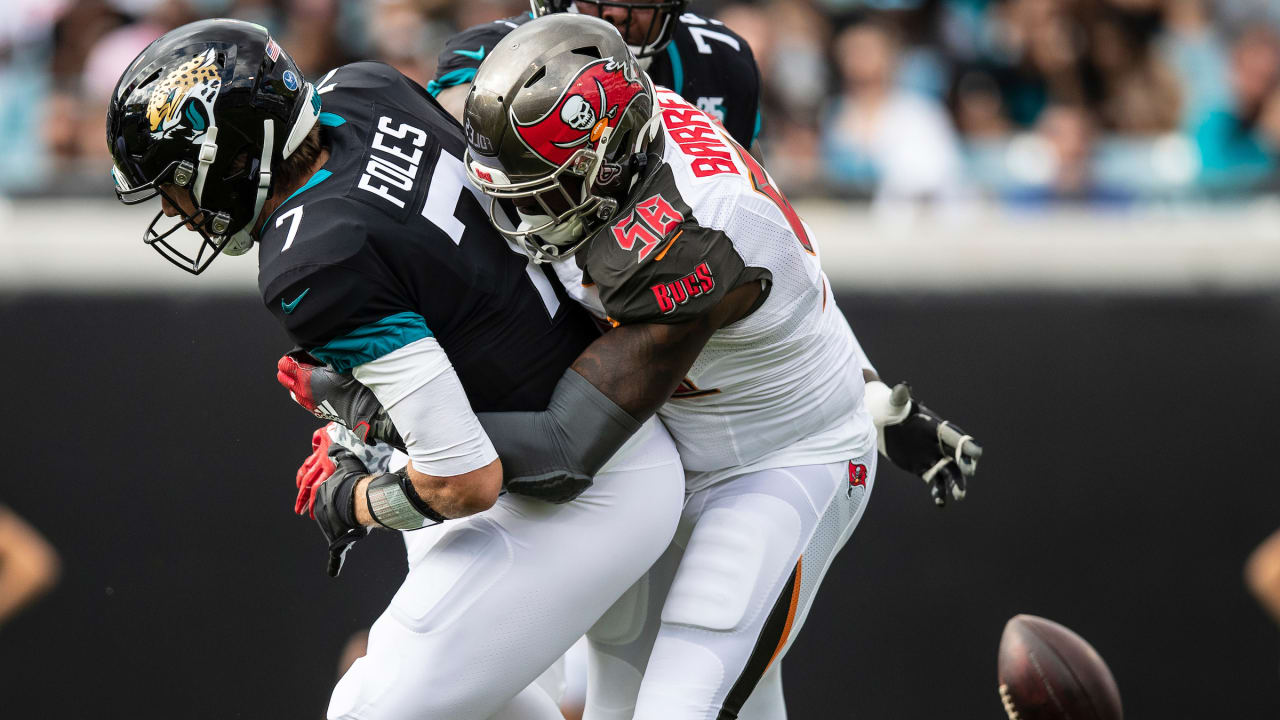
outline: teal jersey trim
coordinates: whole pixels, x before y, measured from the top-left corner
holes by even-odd
[[[435,98],[443,89],[465,83],[469,83],[474,80],[477,70],[476,68],[459,68],[443,75],[437,80],[430,81],[427,87],[427,91]]]
[[[259,229],[259,235],[266,227],[268,222],[278,209],[303,192],[317,185],[331,176],[332,172],[322,168],[315,173],[306,183],[295,191],[278,206],[263,222]]]
[[[667,51],[672,67],[673,83],[674,87],[672,89],[676,94],[683,94],[683,71],[682,62],[675,43],[672,42],[667,45]]]
[[[749,151],[751,145],[753,145],[758,138],[762,127],[762,115],[758,110],[756,117],[754,126],[751,137],[751,142],[748,148]]]
[[[485,46],[481,46],[478,51],[458,50],[453,51],[455,54],[482,62],[486,50]]]
[[[331,127],[338,127],[344,125],[346,122],[345,118],[333,113],[327,112],[321,112],[318,117],[318,121],[322,126]]]
[[[309,352],[313,356],[340,372],[346,372],[355,367],[375,360],[416,341],[433,336],[421,315],[413,312],[402,312],[384,318],[374,323],[360,327],[347,335],[333,340]]]

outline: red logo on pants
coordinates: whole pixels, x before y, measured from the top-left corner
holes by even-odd
[[[861,464],[856,464],[850,460],[849,465],[849,486],[848,493],[851,497],[854,487],[860,486],[865,487],[867,476],[867,469],[865,465]]]

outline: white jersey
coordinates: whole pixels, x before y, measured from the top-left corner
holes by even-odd
[[[676,441],[691,491],[743,473],[768,468],[827,463],[860,456],[875,446],[875,430],[863,403],[864,382],[852,332],[835,302],[820,265],[819,249],[811,233],[751,155],[735,144],[715,120],[670,91],[658,88],[657,99],[663,115],[663,163],[640,184],[632,210],[604,227],[577,258],[554,263],[558,274],[572,296],[597,315],[617,325],[638,322],[684,322],[706,311],[733,288],[752,282],[762,283],[764,301],[744,318],[715,332],[689,370],[686,380],[658,413]]]

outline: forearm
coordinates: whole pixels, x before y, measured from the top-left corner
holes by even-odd
[[[44,592],[56,582],[59,570],[59,563],[56,552],[38,533],[19,518],[7,512],[0,511],[0,547],[4,547],[0,559],[0,624]]]
[[[531,412],[482,413],[478,416],[503,463],[504,479],[507,490],[556,502],[569,500],[591,484],[591,479],[640,426],[640,422],[607,397],[573,369],[567,369],[555,389],[546,410]]]
[[[488,465],[461,476],[441,477],[427,475],[413,470],[412,463],[404,470],[418,499],[443,518],[450,519],[465,517],[488,509],[496,498],[497,490],[496,485],[501,481],[502,467],[497,459]],[[369,495],[369,486],[380,474],[363,476],[355,485],[353,503],[355,520],[359,525],[372,528],[383,526],[370,508]],[[472,484],[495,485],[491,492],[476,492],[471,489]]]

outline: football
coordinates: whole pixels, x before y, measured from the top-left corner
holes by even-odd
[[[1106,663],[1090,644],[1070,629],[1047,619],[1021,613],[1009,620],[1005,627],[999,647],[998,662],[999,695],[1010,720],[1121,720],[1123,716],[1119,690]]]

